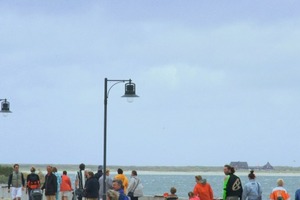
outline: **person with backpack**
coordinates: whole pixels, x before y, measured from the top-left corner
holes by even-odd
[[[32,200],[31,194],[32,192],[32,190],[40,188],[40,180],[39,175],[35,173],[36,169],[33,167],[31,167],[30,172],[32,173],[28,174],[27,179],[26,178],[27,184],[26,193],[28,193],[29,200]]]
[[[269,198],[271,199],[269,200],[290,200],[290,196],[284,187],[283,188],[284,183],[283,179],[278,179],[277,182],[277,187],[273,188],[272,192],[271,193]]]
[[[24,173],[19,172],[19,164],[14,164],[13,168],[13,172],[14,173],[10,174],[8,181],[8,193],[11,193],[11,198],[14,200],[21,200],[22,194],[23,189],[24,191],[25,184],[25,180],[23,174]]]

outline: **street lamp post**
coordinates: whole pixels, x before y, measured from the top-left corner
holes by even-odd
[[[110,80],[106,78],[104,80],[104,125],[103,144],[103,200],[106,200],[106,162],[107,138],[107,102],[109,94],[110,91],[112,87],[119,83],[123,83],[127,82],[125,85],[125,93],[122,97],[132,98],[133,97],[138,97],[135,93],[135,85],[136,84],[132,83],[131,79],[127,80]],[[108,88],[108,82],[113,82],[115,83],[111,85],[109,89]]]
[[[9,108],[10,104],[7,100],[8,99],[0,99],[1,105],[1,111],[0,112],[4,114],[8,113],[12,113],[11,112]]]

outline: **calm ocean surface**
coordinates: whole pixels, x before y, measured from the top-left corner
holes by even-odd
[[[151,172],[146,174],[145,173],[138,175],[141,179],[144,186],[144,195],[148,196],[161,195],[166,192],[169,192],[170,188],[174,186],[177,188],[177,196],[187,198],[187,193],[193,190],[195,183],[194,175],[188,174],[178,174],[174,173],[158,174],[151,174]],[[278,178],[282,178],[285,183],[284,187],[286,188],[292,199],[294,199],[294,195],[296,190],[300,188],[300,174],[291,175],[279,174],[275,174],[273,175],[257,175],[257,181],[261,182],[263,193],[263,199],[267,199],[272,189],[276,186],[276,182]],[[207,180],[211,185],[213,189],[214,193],[214,197],[222,197],[222,191],[224,175],[202,175],[202,177],[207,179]],[[242,180],[243,186],[248,180],[247,175],[240,175],[236,173]],[[72,184],[74,184],[75,176],[74,172],[69,174],[72,181]],[[4,197],[8,195],[2,193],[0,197]],[[112,177],[116,174],[112,174],[111,177]],[[125,175],[129,178],[128,174]]]

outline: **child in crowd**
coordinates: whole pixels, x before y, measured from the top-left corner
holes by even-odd
[[[175,187],[171,187],[170,192],[172,194],[167,194],[169,195],[164,198],[167,200],[177,200],[178,198],[178,196],[176,194],[177,191]]]
[[[194,193],[190,191],[188,194],[189,200],[200,200],[200,198],[194,194]]]

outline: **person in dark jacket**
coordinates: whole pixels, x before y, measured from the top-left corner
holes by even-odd
[[[87,200],[98,200],[99,194],[99,184],[98,180],[94,177],[94,173],[92,171],[88,171],[87,174],[87,180],[85,184],[85,196]]]
[[[102,168],[102,165],[99,165],[98,168],[97,174],[96,172],[95,175],[94,175],[97,180],[99,180],[100,176],[101,178],[103,174]]]
[[[41,189],[46,191],[45,192],[46,200],[56,200],[57,186],[58,188],[57,181],[57,177],[52,172],[52,168],[51,166],[47,166],[47,173],[45,177],[45,181]]]
[[[235,168],[229,165],[225,165],[224,168],[224,173],[226,176],[224,182],[224,188],[223,199],[226,200],[235,200],[242,199],[242,195],[243,191],[242,184],[240,178],[234,174],[235,172]]]

